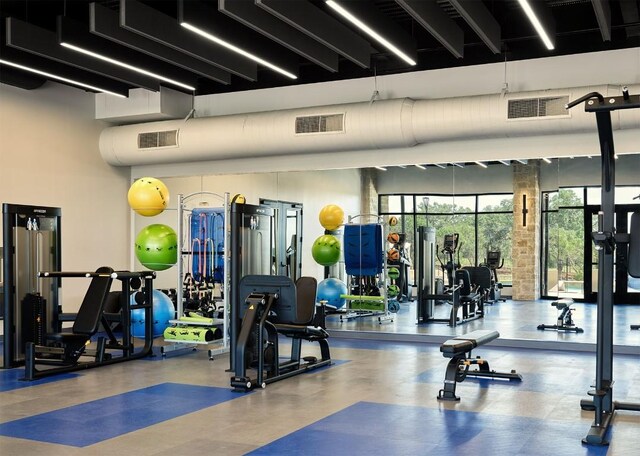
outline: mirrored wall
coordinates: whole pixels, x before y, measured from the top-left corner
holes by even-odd
[[[577,342],[593,342],[595,334],[581,336],[537,333],[536,328],[540,323],[552,323],[558,314],[550,304],[559,298],[571,298],[578,302],[593,301],[597,282],[597,260],[589,239],[599,202],[600,158],[576,157],[544,161],[538,159],[484,163],[407,166],[377,168],[223,175],[213,172],[191,177],[161,177],[173,194],[169,209],[152,220],[136,215],[132,230],[136,232],[149,223],[177,224],[177,195],[204,191],[244,195],[248,204],[257,204],[264,199],[297,203],[303,206],[302,274],[316,277],[319,281],[325,278],[327,270],[315,262],[311,255],[311,245],[324,231],[318,220],[319,209],[328,204],[339,204],[347,217],[374,211],[385,221],[391,216],[398,218],[398,224],[392,227],[385,223],[385,232],[393,231],[405,233],[411,261],[416,257],[413,247],[418,226],[435,227],[438,245],[447,232],[459,233],[461,242],[457,257],[462,266],[474,266],[485,262],[488,251],[500,251],[502,263],[497,275],[502,287],[502,297],[515,298],[486,307],[487,317],[453,329],[453,333],[490,326],[514,337]],[[403,303],[393,322],[380,323],[376,320],[342,321],[338,318],[329,321],[330,329],[418,334],[452,334],[452,328],[437,324],[416,325],[416,310],[411,302]],[[620,156],[618,162],[618,205],[627,213],[640,208],[640,177],[640,155]],[[517,299],[517,255],[531,257],[535,267],[531,272],[535,299]],[[527,208],[523,207],[520,191],[514,183],[514,176],[524,168],[535,174],[533,190],[527,192]],[[629,303],[634,302],[637,284],[629,278],[618,285],[618,295]],[[525,226],[532,227],[535,241],[524,253],[516,236]],[[160,272],[159,287],[174,287],[178,280],[175,270]],[[413,261],[408,274],[410,296],[415,297],[415,270]],[[344,273],[333,268],[330,273],[344,279]],[[444,279],[444,271],[438,263],[436,271]],[[587,318],[591,313],[583,310],[581,318]],[[533,306],[544,310],[532,312]],[[640,321],[640,306],[636,310]]]

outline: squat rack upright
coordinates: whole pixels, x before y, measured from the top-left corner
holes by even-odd
[[[601,153],[601,209],[598,214],[598,230],[592,233],[592,238],[598,253],[597,337],[596,356],[596,375],[594,389],[587,392],[594,400],[581,400],[581,407],[585,410],[594,410],[595,417],[586,437],[582,439],[583,443],[593,445],[608,445],[607,434],[613,417],[616,410],[640,411],[640,404],[613,401],[613,286],[614,256],[617,243],[629,243],[629,234],[616,234],[615,225],[615,154],[611,116],[612,111],[627,109],[640,108],[640,95],[630,95],[626,86],[622,88],[622,96],[606,97],[597,92],[592,92],[567,104],[564,108],[569,109],[585,101],[585,112],[595,112]],[[629,256],[639,253],[629,251]]]

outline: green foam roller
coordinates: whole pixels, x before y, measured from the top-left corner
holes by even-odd
[[[173,340],[177,340],[178,338],[178,330],[180,329],[175,327],[171,326],[165,329],[163,335],[164,335],[164,339]]]
[[[207,324],[213,324],[213,318],[203,317],[191,312],[190,311],[189,316],[181,316],[179,319],[180,321],[196,323]]]
[[[340,295],[340,297],[344,299],[361,301],[374,302],[380,302],[384,301],[384,297],[382,296],[376,296],[356,295]]]
[[[197,327],[188,327],[186,328],[181,328],[180,333],[183,340],[198,342],[208,342],[212,341],[221,337],[221,332],[219,328]]]

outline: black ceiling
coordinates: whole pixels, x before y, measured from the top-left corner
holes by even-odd
[[[418,63],[410,65],[383,47],[340,16],[322,0],[97,0],[0,0],[1,25],[0,58],[0,81],[31,90],[48,79],[11,66],[7,62],[12,62],[123,94],[130,88],[141,87],[156,90],[162,85],[198,95],[391,74],[423,70],[518,60],[640,46],[640,0],[530,0],[556,43],[552,51],[545,47],[516,0],[336,0],[398,46]],[[192,24],[261,57],[297,77],[292,79],[209,41],[179,25],[179,20]],[[146,69],[154,73],[183,83],[183,87],[129,70],[61,46],[63,41]]]

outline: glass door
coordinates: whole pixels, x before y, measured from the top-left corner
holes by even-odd
[[[614,259],[614,304],[640,304],[640,280],[630,277],[627,270],[627,261],[628,249],[626,243],[617,243]],[[597,214],[600,206],[586,206],[585,211],[585,248],[585,268],[585,272],[591,276],[585,279],[585,300],[595,303],[597,296],[598,273],[597,252],[591,240],[591,232],[597,230]],[[629,233],[632,212],[640,211],[640,205],[634,204],[616,205],[615,214],[617,233],[622,234]]]

